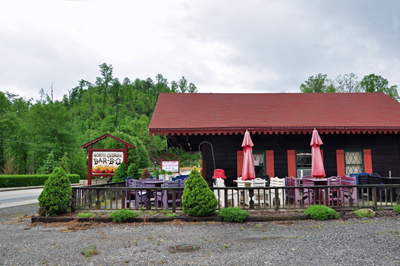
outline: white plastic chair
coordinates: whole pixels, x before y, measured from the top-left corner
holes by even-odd
[[[272,188],[275,187],[284,187],[285,185],[285,180],[284,178],[272,177],[270,179],[270,191],[269,189],[270,202],[274,202],[276,193],[276,189]],[[280,206],[286,205],[284,189],[278,189],[278,198],[280,202]],[[277,204],[276,201],[275,204]]]
[[[246,186],[246,184],[242,182],[237,182],[237,185],[239,189],[240,193],[240,202],[243,203],[244,201],[244,204],[249,205],[249,201],[250,199],[249,195],[249,191],[245,189],[246,190],[240,190],[240,188],[245,188]],[[241,181],[241,176],[240,176],[236,179],[239,181]]]
[[[234,207],[238,207],[238,201],[237,190],[230,189],[228,190],[227,191],[227,196],[228,204],[233,200]],[[225,208],[225,190],[221,190],[215,189],[214,192],[215,195],[220,204],[220,208]],[[216,184],[213,184],[213,187],[226,187],[223,179],[219,178],[216,179]]]
[[[262,189],[256,189],[259,187],[265,187],[266,180],[260,178],[256,178],[252,180],[252,182],[251,186],[254,187],[253,202],[262,206],[263,207],[266,205],[264,204],[269,204],[268,195],[268,190]]]

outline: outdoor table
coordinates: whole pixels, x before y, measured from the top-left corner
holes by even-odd
[[[382,182],[385,184],[400,184],[400,177],[380,177]],[[396,200],[398,195],[400,194],[400,188],[392,188],[391,190],[393,194],[393,200]]]
[[[240,184],[244,184],[244,187],[251,187],[252,183],[252,181],[250,180],[244,180],[246,181],[240,180],[234,180],[234,182],[238,183],[238,186],[240,182]],[[249,205],[249,201],[250,195],[248,194],[249,192],[250,191],[246,190],[244,192],[244,201],[246,205]],[[251,196],[253,196],[252,194]]]
[[[314,182],[314,186],[320,186],[327,185],[328,178],[310,178],[306,180],[308,180]],[[324,202],[323,198],[324,196],[324,192],[323,194],[322,189],[318,188],[314,188],[314,201],[323,202]],[[319,198],[321,195],[322,199]]]
[[[143,180],[139,180],[143,183],[141,184],[155,185],[155,187],[161,187],[161,186],[164,182],[164,180],[156,180],[150,179],[147,179]],[[148,206],[146,206],[147,209],[151,208],[151,195],[148,194],[152,194],[151,191],[152,190],[147,190],[146,196],[147,198],[147,202]]]

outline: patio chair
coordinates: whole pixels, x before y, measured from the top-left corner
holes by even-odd
[[[357,203],[357,191],[356,187],[353,188],[351,196],[350,194],[350,190],[347,186],[346,188],[343,188],[343,196],[344,204],[348,204],[351,197],[353,199],[353,203]],[[344,185],[356,185],[356,177],[341,176],[341,184]]]
[[[129,208],[129,204],[135,204],[136,208],[139,208],[140,205],[144,206],[147,204],[148,196],[146,190],[135,189],[137,190],[126,191],[126,198],[127,208]],[[137,188],[144,187],[155,187],[155,184],[145,184],[140,180],[135,180],[131,179],[126,181],[126,186],[129,187],[133,187]],[[149,200],[151,198],[151,194],[150,196]]]
[[[315,200],[315,193],[314,189],[310,188],[304,188],[304,194],[308,193],[307,203],[312,204]],[[310,175],[306,175],[302,177],[302,186],[305,187],[315,186],[315,185],[314,181],[309,180],[312,178]]]
[[[260,189],[257,187],[266,187],[266,180],[265,180],[261,178],[256,178],[252,180],[252,182],[251,186],[254,187],[253,202],[262,206],[265,207],[265,204],[269,204],[268,199],[268,190],[264,189]]]
[[[288,189],[288,199],[289,201],[292,200],[294,204],[298,205],[301,201],[301,196],[300,189],[298,188],[290,188],[292,189]],[[303,198],[304,204],[310,204],[310,206],[313,202],[312,194],[309,189],[303,189]],[[287,177],[288,185],[286,186],[290,186],[299,187],[299,183],[297,178],[293,177]]]
[[[135,198],[135,190],[132,190],[128,191],[128,190],[124,193],[126,193],[126,207],[129,208],[129,203],[131,203],[131,201],[135,202],[135,200],[131,198]],[[127,179],[125,182],[125,187],[136,187],[136,180],[132,179]]]
[[[163,202],[162,203],[164,209],[166,209],[167,208],[169,203],[172,203],[172,197],[175,192],[175,195],[176,203],[181,203],[181,199],[180,194],[181,196],[180,190],[165,190],[163,191],[157,191],[155,194],[155,198],[156,206],[159,207],[159,203]],[[175,180],[177,181],[165,181],[162,187],[169,188],[176,187],[180,187],[180,180]]]
[[[334,188],[328,188],[328,205],[329,207],[332,203],[332,206],[337,206],[342,205],[342,191],[341,189],[337,187],[332,187]],[[341,178],[336,176],[331,176],[333,177],[328,178],[327,185],[338,186],[342,185],[341,184]]]
[[[269,198],[269,202],[272,203],[273,201],[275,204],[279,204],[275,202],[274,202],[275,198],[276,193],[276,189],[273,188],[276,187],[284,187],[285,185],[285,180],[284,178],[272,177],[271,176],[270,181]],[[286,204],[285,200],[285,196],[284,189],[278,189],[278,198],[280,202],[280,206],[282,206]],[[272,202],[271,200],[272,198]]]

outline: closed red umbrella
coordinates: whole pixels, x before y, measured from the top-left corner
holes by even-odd
[[[254,158],[253,157],[252,148],[254,145],[251,139],[250,134],[246,129],[243,142],[242,144],[244,155],[243,160],[242,175],[242,179],[243,181],[247,180],[251,180],[255,178]]]
[[[324,166],[320,150],[320,145],[324,144],[323,143],[316,129],[314,129],[312,135],[310,146],[312,146],[312,174],[311,172],[312,177],[321,178],[326,177],[325,173]]]

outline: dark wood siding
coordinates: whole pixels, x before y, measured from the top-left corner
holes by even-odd
[[[392,171],[392,176],[400,176],[399,148],[399,134],[321,134],[321,138],[324,143],[321,147],[323,152],[325,171],[327,176],[337,175],[336,150],[340,149],[347,150],[358,150],[371,149],[372,163],[373,172],[377,173],[383,176],[387,176],[389,170]],[[203,141],[208,141],[213,144],[215,159],[215,164],[217,169],[224,169],[227,177],[227,186],[236,186],[233,180],[237,178],[237,150],[242,150],[241,144],[243,140],[243,135],[191,135],[189,136],[174,136],[177,142],[182,144],[191,143],[192,149],[198,151],[198,145]],[[254,145],[253,150],[274,150],[274,158],[275,176],[284,177],[288,175],[287,154],[287,150],[305,150],[310,149],[311,134],[268,135],[260,134],[251,134]],[[207,182],[211,184],[214,168],[210,145],[206,145],[207,163]]]

